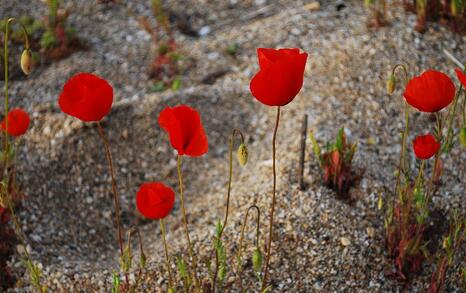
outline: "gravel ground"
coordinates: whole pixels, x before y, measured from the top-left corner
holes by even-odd
[[[139,291],[154,292],[165,287],[162,246],[158,223],[143,221],[135,211],[134,195],[139,185],[146,180],[162,180],[176,189],[176,156],[155,120],[165,105],[188,104],[200,110],[209,139],[209,153],[201,158],[186,158],[183,163],[188,213],[199,259],[207,259],[211,254],[211,241],[216,221],[223,216],[227,172],[228,138],[233,128],[240,128],[246,135],[250,156],[249,164],[244,168],[235,167],[230,221],[224,233],[230,252],[236,253],[241,221],[248,206],[255,202],[263,211],[261,226],[266,228],[271,197],[271,141],[275,111],[259,104],[249,93],[248,84],[257,67],[255,47],[299,47],[310,54],[303,89],[294,102],[284,107],[278,135],[278,200],[271,273],[275,292],[401,292],[403,288],[385,274],[392,269],[384,248],[383,218],[376,208],[378,194],[389,197],[400,143],[398,134],[404,125],[401,110],[401,89],[392,96],[386,96],[384,82],[390,68],[397,62],[406,62],[415,73],[432,67],[452,75],[454,66],[441,52],[444,47],[464,61],[465,38],[451,33],[441,26],[433,25],[425,35],[413,31],[415,17],[391,10],[389,17],[391,26],[368,32],[365,26],[366,13],[359,1],[346,1],[344,9],[336,10],[337,2],[325,2],[317,12],[302,8],[309,1],[223,1],[173,1],[173,11],[196,16],[191,22],[196,30],[209,25],[211,33],[200,39],[175,33],[187,59],[194,61],[183,77],[182,90],[150,95],[151,81],[147,81],[147,66],[151,56],[150,38],[128,14],[124,6],[106,7],[82,0],[73,2],[77,9],[70,19],[91,46],[89,50],[76,53],[66,59],[41,68],[26,80],[12,82],[11,88],[13,104],[25,107],[34,113],[32,128],[22,145],[20,169],[23,188],[27,196],[20,214],[33,256],[43,266],[48,285],[53,292],[108,292],[118,253],[113,222],[113,207],[109,189],[110,180],[102,147],[95,127],[65,116],[56,108],[56,100],[62,84],[77,71],[91,71],[106,77],[115,88],[116,105],[103,124],[110,138],[116,166],[125,227],[138,226],[142,233],[149,264]],[[321,185],[319,169],[307,154],[307,191],[297,191],[296,175],[301,118],[306,112],[309,116],[309,125],[321,142],[336,136],[336,128],[345,125],[351,139],[359,141],[354,165],[365,170],[364,179],[350,192],[355,200],[352,204],[337,200],[334,193]],[[457,147],[445,161],[444,183],[434,201],[434,209],[444,216],[455,206],[465,215],[465,164],[465,154]],[[170,249],[173,255],[186,252],[179,208],[166,219]],[[38,0],[27,5],[7,0],[6,9],[0,9],[0,15],[32,11],[39,17],[45,8]],[[464,266],[464,248],[460,253],[447,281],[447,292],[460,292],[460,268]],[[408,291],[426,292],[433,265],[427,265]],[[412,113],[412,134],[421,133],[433,125],[428,116]],[[210,85],[201,84],[202,77],[226,67],[229,72]],[[240,46],[236,57],[228,56],[223,50],[233,42]],[[131,10],[150,15],[140,0],[131,2]],[[249,268],[244,275],[244,284],[256,284]],[[249,229],[246,244],[251,251],[254,232]],[[14,259],[14,266],[20,268],[19,259]],[[234,273],[229,273],[228,281],[234,280]]]

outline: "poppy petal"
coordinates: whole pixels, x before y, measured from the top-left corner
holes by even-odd
[[[425,160],[429,159],[437,153],[441,146],[441,144],[437,141],[433,135],[429,134],[425,135],[418,136],[414,139],[413,144],[413,149],[417,158]]]
[[[419,76],[412,78],[407,85],[404,94],[406,101],[412,106],[422,112],[437,112],[448,106],[453,101],[456,90],[454,85],[450,78],[445,74],[441,72],[433,70],[427,70]]]
[[[63,89],[59,97],[58,103],[62,111],[67,114],[86,122],[94,122],[102,120],[110,111],[113,101],[113,89],[107,81],[93,74],[87,73],[79,73],[68,80]]]
[[[456,74],[463,87],[466,88],[466,74],[461,70],[456,68],[455,71]]]
[[[29,127],[30,123],[30,118],[28,114],[22,109],[19,108],[9,111],[7,117],[2,120],[1,125],[2,130],[7,132],[10,136],[15,137],[21,136],[21,135],[25,134]],[[8,126],[7,122],[8,120]]]
[[[194,109],[185,105],[180,105],[172,108],[167,107],[160,113],[159,120],[159,124],[163,129],[169,133],[171,145],[177,150],[179,155],[186,155],[196,157],[205,154],[208,150],[208,141],[198,112]]]
[[[161,219],[166,217],[174,207],[175,198],[174,191],[170,188],[159,182],[152,182],[150,183],[144,183],[140,188],[136,195],[136,204],[137,208],[142,215],[150,219]]]

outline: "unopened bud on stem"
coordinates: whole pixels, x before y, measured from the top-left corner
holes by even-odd
[[[465,147],[466,147],[466,126],[463,126],[460,131],[459,138],[461,144]]]
[[[259,249],[255,249],[255,250],[253,253],[252,261],[253,263],[253,268],[256,273],[258,273],[261,271],[262,263],[262,254],[260,250]]]
[[[394,92],[396,85],[396,79],[394,75],[392,74],[390,74],[389,78],[388,78],[386,86],[388,95],[389,94],[392,94]]]
[[[22,53],[20,62],[21,68],[24,73],[24,74],[28,75],[31,73],[32,67],[32,53],[30,49],[28,48],[26,48]]]
[[[237,155],[238,159],[240,165],[243,166],[247,163],[248,157],[248,151],[246,145],[243,143],[242,142],[238,149]]]

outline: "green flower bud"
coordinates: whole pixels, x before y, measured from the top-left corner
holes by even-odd
[[[466,126],[463,126],[461,130],[460,129],[459,139],[461,144],[465,147],[466,147]]]
[[[27,48],[22,53],[20,61],[21,68],[25,75],[29,75],[31,73],[32,69],[32,54],[31,50]]]
[[[390,74],[389,78],[388,78],[386,86],[387,92],[388,94],[392,94],[394,92],[396,85],[396,79],[394,75],[392,74]]]
[[[379,195],[378,200],[378,210],[381,210],[383,206],[383,199],[381,195]]]
[[[167,293],[176,293],[175,289],[171,287],[169,289],[168,287]]]
[[[238,159],[240,165],[243,166],[247,163],[248,157],[248,151],[246,145],[243,143],[242,142],[238,149],[237,155]]]
[[[258,273],[261,271],[262,263],[262,254],[260,250],[258,249],[256,249],[253,253],[252,261],[253,263],[253,268],[256,273]]]

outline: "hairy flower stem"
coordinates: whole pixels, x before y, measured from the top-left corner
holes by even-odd
[[[451,107],[448,113],[448,118],[447,135],[445,141],[445,146],[449,149],[451,143],[453,132],[453,128],[452,126],[455,115],[458,102],[460,100],[462,91],[463,91],[463,87],[460,83],[460,87],[456,94],[454,98],[453,107]],[[463,113],[463,123],[465,123],[466,125],[465,117],[465,113]],[[464,110],[464,104],[463,106],[463,112]],[[463,68],[466,70],[466,67]],[[466,104],[466,100],[465,98],[465,102]]]
[[[404,101],[405,122],[405,126],[404,130],[402,134],[402,149],[400,154],[398,170],[396,176],[396,182],[393,201],[393,205],[394,207],[396,195],[399,195],[402,201],[402,192],[399,191],[400,185],[400,179],[401,173],[405,173],[405,164],[406,142],[407,138],[409,134],[409,109],[408,104]],[[398,68],[401,68],[403,71],[403,75],[405,86],[408,82],[408,72],[406,66],[403,64],[396,64],[392,70],[392,76],[394,76]]]
[[[174,288],[174,286],[172,274],[171,269],[169,256],[168,252],[168,248],[166,240],[166,233],[165,226],[163,218],[159,220],[160,224],[163,239],[165,255],[166,259],[166,263],[167,269],[169,276],[169,286],[170,288]]]
[[[242,265],[242,251],[244,235],[250,210],[252,209],[256,209],[257,213],[256,226],[256,242],[255,244],[257,249],[259,249],[260,227],[260,215],[261,215],[259,207],[256,205],[251,205],[248,209],[245,215],[242,226],[238,252],[237,258],[238,262],[238,276],[239,274],[238,280],[240,287],[240,292],[243,292],[242,281],[242,272],[243,274]]]
[[[108,140],[106,136],[103,128],[99,121],[97,123],[98,129],[99,135],[100,135],[104,145],[106,157],[108,162],[112,183],[112,192],[114,201],[115,211],[115,217],[118,231],[117,235],[120,249],[120,257],[123,257],[124,251],[124,247],[122,234],[123,234],[121,222],[119,195],[118,197],[116,182],[114,174],[114,168]],[[129,290],[130,283],[129,282],[129,277],[127,272],[125,272],[126,289]]]
[[[269,232],[267,248],[267,253],[264,271],[264,279],[263,277],[261,292],[265,290],[267,286],[267,281],[269,264],[270,260],[272,246],[273,229],[273,225],[274,213],[276,201],[276,137],[279,124],[280,116],[280,106],[278,106],[277,109],[276,121],[274,130],[273,135],[272,145],[273,165],[273,182],[272,199],[272,203],[270,213],[269,228]]]
[[[200,291],[200,285],[197,274],[197,263],[196,258],[194,254],[192,244],[190,239],[188,225],[188,221],[186,213],[184,197],[183,180],[181,169],[182,156],[178,155],[177,160],[177,167],[179,182],[180,198],[181,204],[182,216],[184,228],[186,239],[188,243],[189,255],[192,260],[193,271],[192,271],[194,282],[195,280],[195,285],[198,291]]]
[[[219,233],[217,241],[221,241],[222,234],[227,224],[229,212],[229,208],[231,189],[232,184],[233,164],[233,147],[235,134],[239,134],[241,138],[241,143],[244,143],[244,137],[242,133],[239,129],[233,129],[232,133],[229,140],[230,145],[229,156],[229,172],[227,192],[226,210],[222,226]],[[219,257],[217,249],[215,253],[216,259],[214,277],[212,281],[212,289],[213,293],[215,293],[216,289],[216,280],[218,275],[219,263]]]

